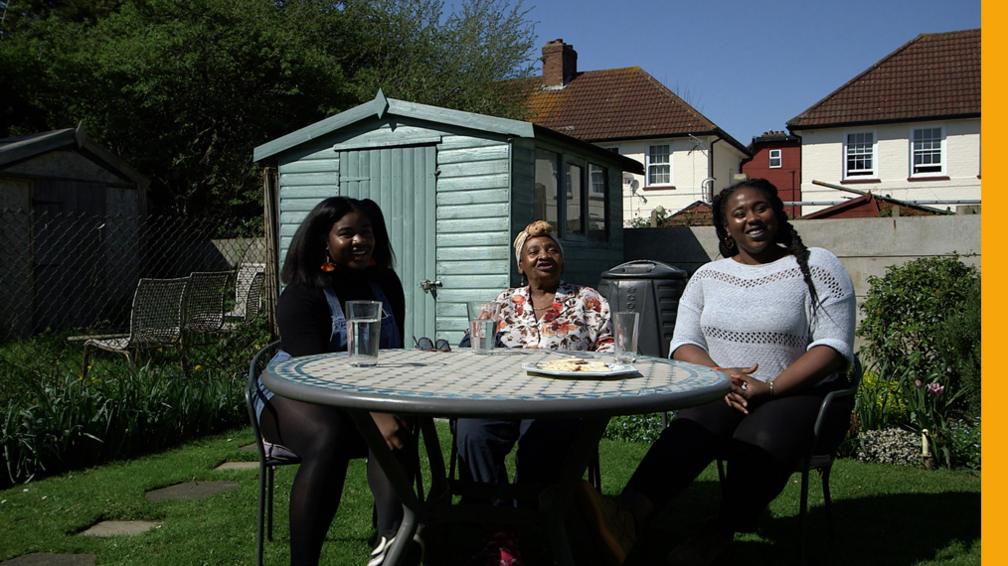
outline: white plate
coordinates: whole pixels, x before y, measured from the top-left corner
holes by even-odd
[[[546,361],[535,363],[526,363],[522,366],[528,373],[552,377],[569,378],[611,378],[631,376],[640,376],[639,372],[633,365],[616,363],[606,363],[609,369],[605,371],[575,371],[559,370],[541,367]]]

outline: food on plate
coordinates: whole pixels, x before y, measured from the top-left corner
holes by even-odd
[[[601,361],[578,358],[564,358],[560,359],[552,359],[538,364],[539,368],[544,370],[570,372],[605,372],[610,370],[610,367],[605,363]]]

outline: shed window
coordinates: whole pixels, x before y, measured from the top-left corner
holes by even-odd
[[[588,217],[588,230],[587,234],[590,239],[605,241],[607,237],[609,219],[607,212],[607,200],[608,195],[607,184],[607,169],[592,163],[588,165],[590,187],[587,199]]]
[[[583,192],[585,188],[584,177],[584,168],[578,164],[567,163],[567,184],[565,214],[565,224],[567,233],[574,233],[585,234],[585,224],[582,212]]]
[[[533,208],[535,218],[546,220],[554,225],[558,223],[558,167],[559,154],[537,148],[536,153],[535,180],[535,188]]]

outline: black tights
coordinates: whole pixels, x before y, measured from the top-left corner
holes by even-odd
[[[338,408],[297,401],[274,394],[262,413],[261,426],[265,440],[288,447],[302,459],[292,485],[289,510],[290,524],[291,564],[297,566],[318,564],[324,540],[339,506],[349,460],[367,454],[366,444],[349,415]],[[402,505],[374,457],[369,457],[367,467],[368,482],[375,500],[379,533],[389,538],[397,530],[402,518]]]
[[[824,386],[813,390],[772,400],[757,407],[745,415],[729,407],[721,400],[682,411],[651,447],[627,484],[626,491],[642,495],[657,509],[664,507],[680,492],[718,455],[726,456],[728,465],[725,483],[725,497],[721,512],[721,521],[726,529],[744,532],[754,530],[758,516],[783,489],[800,456],[809,450],[813,426],[823,397],[831,387]],[[828,443],[839,443],[849,422],[827,423],[825,435]]]

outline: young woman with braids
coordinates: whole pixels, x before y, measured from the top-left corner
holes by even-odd
[[[855,298],[850,277],[836,257],[826,249],[806,247],[787,218],[776,189],[769,181],[754,179],[731,185],[713,199],[713,216],[723,258],[702,266],[691,278],[680,301],[671,349],[674,359],[716,367],[728,372],[733,386],[722,400],[681,411],[648,451],[619,497],[603,499],[586,484],[580,487],[578,499],[594,527],[598,528],[602,552],[615,564],[621,564],[652,513],[663,508],[719,455],[727,457],[728,467],[720,516],[698,535],[671,550],[668,563],[707,564],[723,559],[735,532],[754,531],[758,517],[785,486],[799,456],[810,448],[811,432],[823,396],[846,382],[844,368],[852,361]],[[832,423],[831,440],[840,441],[848,423]]]

